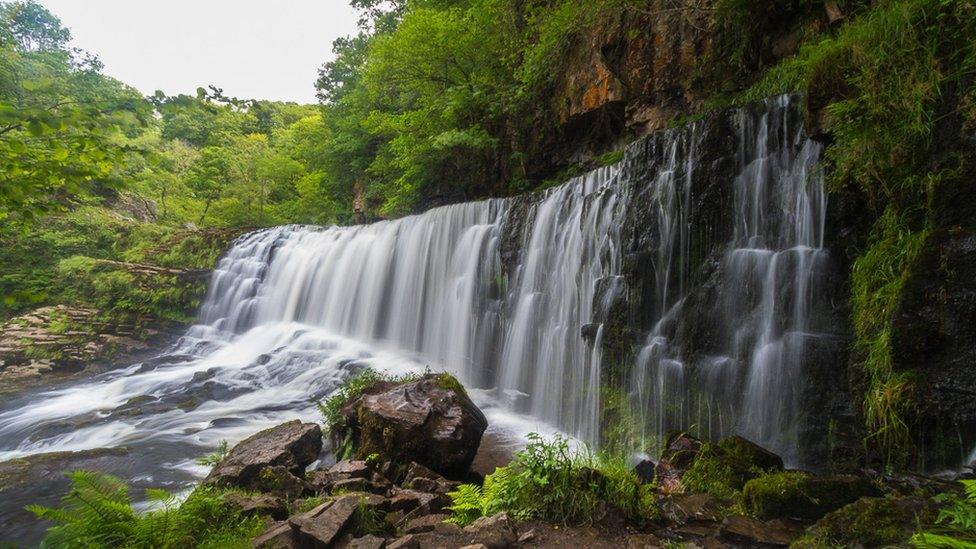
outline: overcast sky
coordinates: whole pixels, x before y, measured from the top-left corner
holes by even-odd
[[[104,72],[133,86],[148,95],[160,88],[169,94],[192,93],[198,87],[213,84],[224,89],[226,95],[247,98],[282,100],[310,103],[315,101],[313,85],[320,65],[331,57],[331,43],[335,38],[356,32],[356,14],[345,0],[37,0],[58,17],[73,34],[73,45],[97,54],[106,66]]]

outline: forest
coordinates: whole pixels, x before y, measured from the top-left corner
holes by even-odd
[[[358,16],[356,33],[336,39],[317,70],[315,105],[236,97],[217,81],[195,90],[139,90],[108,75],[97,54],[74,47],[70,28],[36,0],[2,0],[0,18],[0,501],[0,546],[99,547],[564,547],[976,547],[976,2],[967,0],[348,0]]]

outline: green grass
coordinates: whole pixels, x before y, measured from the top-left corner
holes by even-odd
[[[224,501],[225,492],[211,487],[199,487],[181,504],[170,494],[161,490],[147,490],[147,498],[157,506],[157,510],[141,513],[132,508],[128,488],[124,482],[112,476],[88,471],[76,471],[68,474],[72,486],[58,509],[33,505],[27,508],[39,518],[53,522],[42,543],[42,547],[131,548],[160,547],[211,547],[215,548],[248,547],[251,539],[260,533],[264,526],[264,520],[259,517],[244,518],[235,508]]]

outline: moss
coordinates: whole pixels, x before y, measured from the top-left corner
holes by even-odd
[[[701,493],[709,493],[724,499],[731,499],[736,498],[745,481],[742,471],[733,466],[731,461],[712,445],[705,444],[687,472],[681,478],[682,485],[690,491]]]
[[[878,547],[906,545],[917,523],[931,523],[933,513],[930,507],[918,504],[916,500],[905,500],[889,497],[887,498],[864,498],[828,514],[810,528],[806,534],[791,546],[796,549],[812,549],[824,547],[851,547],[855,546]]]
[[[681,481],[684,487],[693,492],[708,493],[724,499],[735,499],[748,481],[769,471],[781,469],[783,464],[778,457],[765,451],[743,438],[734,436],[725,438],[717,444],[704,444],[687,471],[683,474]]]
[[[756,517],[764,520],[774,518],[818,519],[827,513],[855,501],[861,497],[881,495],[879,490],[869,482],[858,477],[841,475],[831,476],[816,476],[800,471],[782,471],[764,475],[747,482],[742,491],[742,501],[746,510]]]
[[[440,388],[448,391],[452,391],[462,395],[467,395],[466,391],[462,384],[453,375],[446,373],[440,373],[435,376],[435,384]]]

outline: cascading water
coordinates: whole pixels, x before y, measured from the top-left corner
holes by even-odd
[[[636,226],[652,229],[657,238],[649,253],[653,281],[652,324],[625,388],[632,394],[648,441],[697,424],[705,436],[736,431],[795,457],[791,444],[798,411],[799,358],[808,339],[819,337],[808,325],[819,269],[823,268],[824,193],[815,166],[821,149],[805,136],[788,97],[768,101],[762,114],[738,113],[738,173],[711,174],[734,191],[731,237],[719,243],[720,270],[708,316],[717,324],[717,352],[700,353],[675,332],[694,310],[696,279],[691,258],[703,255],[694,215],[699,175],[714,167],[698,164],[704,125],[698,123],[653,137],[659,152],[651,161],[631,148],[619,165],[600,169],[525,199],[492,200],[442,207],[417,216],[363,226],[325,228],[286,226],[256,232],[240,238],[216,267],[199,320],[166,355],[66,387],[25,394],[0,404],[0,460],[44,452],[123,446],[151,473],[141,478],[145,484],[180,485],[203,471],[190,461],[223,439],[233,442],[257,430],[293,418],[316,420],[315,402],[331,394],[349,373],[366,366],[393,372],[444,370],[456,374],[471,390],[493,428],[517,432],[562,430],[588,441],[599,441],[607,320],[634,291],[633,274],[622,267],[634,250],[624,248]],[[655,206],[641,218],[630,205],[645,191]],[[503,249],[508,242],[517,250],[514,261]]]
[[[791,113],[789,97],[768,101],[767,110],[757,119],[742,111],[734,120],[739,129],[738,175],[733,179],[733,238],[721,253],[717,272],[712,279],[718,298],[708,305],[706,315],[719,319],[715,345],[707,356],[688,347],[674,328],[675,321],[690,314],[685,290],[671,291],[673,273],[687,273],[688,264],[672,265],[689,261],[689,239],[685,214],[690,207],[690,184],[696,175],[694,126],[672,146],[683,151],[684,159],[672,152],[671,165],[683,162],[682,177],[675,177],[676,168],[662,170],[655,184],[661,237],[655,271],[661,306],[655,326],[639,354],[633,377],[634,397],[643,416],[644,434],[654,446],[671,431],[690,428],[711,439],[735,432],[782,454],[788,462],[798,462],[796,423],[800,406],[801,367],[808,338],[831,337],[807,330],[812,297],[829,261],[823,244],[826,203],[822,177],[816,166],[822,149],[806,135],[802,126]],[[687,283],[679,278],[679,287]]]

